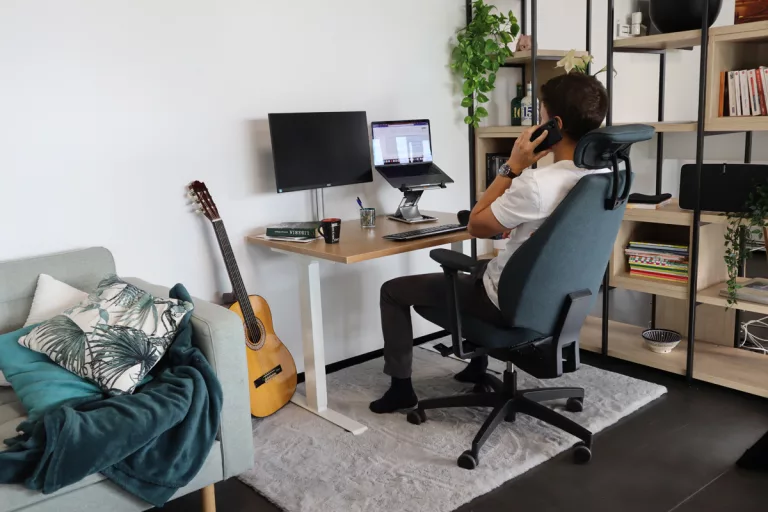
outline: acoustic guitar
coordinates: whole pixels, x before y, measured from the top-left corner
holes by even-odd
[[[265,417],[272,414],[288,403],[296,390],[297,382],[297,373],[294,361],[290,353],[274,332],[272,317],[270,307],[262,297],[248,294],[246,290],[223,223],[216,206],[205,184],[199,181],[195,181],[189,185],[190,195],[198,206],[198,212],[203,214],[212,224],[233,289],[233,295],[237,301],[228,308],[239,315],[243,322],[245,330],[247,363],[248,367],[251,415],[255,417]]]

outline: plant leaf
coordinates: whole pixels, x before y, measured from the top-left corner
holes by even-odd
[[[484,118],[489,116],[488,111],[483,107],[481,106],[476,109],[476,116],[479,118]]]
[[[469,116],[466,116],[464,119],[464,123],[468,125],[471,125],[473,122],[474,121],[473,117]]]
[[[489,74],[487,81],[488,80],[489,85],[494,86],[497,77],[498,76],[494,73]]]
[[[474,89],[474,81],[470,79],[469,79],[464,82],[463,86],[462,91],[465,96],[469,96],[473,93]]]
[[[483,93],[479,93],[477,97],[478,104],[479,103],[485,103],[489,102],[489,98],[484,94]]]
[[[474,104],[474,100],[471,96],[467,96],[462,99],[461,106],[465,108],[469,108],[470,107]]]

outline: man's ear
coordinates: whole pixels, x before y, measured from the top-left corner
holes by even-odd
[[[559,116],[555,116],[555,120],[556,119],[558,124],[558,128],[562,131],[563,127],[563,122],[561,117]]]

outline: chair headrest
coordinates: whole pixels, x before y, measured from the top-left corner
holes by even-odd
[[[620,159],[628,158],[629,147],[634,143],[651,139],[656,130],[652,126],[640,124],[604,127],[590,132],[579,141],[574,154],[574,162],[577,167],[589,169],[596,169],[611,168],[613,163],[613,157],[616,156]]]

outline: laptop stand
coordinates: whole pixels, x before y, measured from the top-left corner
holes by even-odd
[[[418,207],[418,203],[425,189],[422,188],[417,190],[413,190],[409,189],[403,190],[404,196],[395,214],[388,216],[389,219],[409,224],[413,224],[429,222],[436,222],[437,218],[420,214]],[[432,188],[442,188],[438,186]]]

